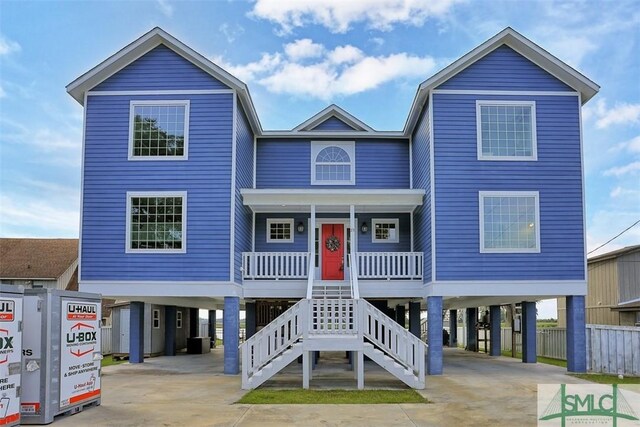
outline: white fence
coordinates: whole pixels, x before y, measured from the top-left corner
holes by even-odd
[[[384,279],[388,280],[395,279],[421,279],[423,267],[423,252],[357,252],[358,277],[361,279]]]
[[[586,324],[586,346],[587,370],[596,373],[619,374],[640,376],[640,327],[632,327]],[[566,360],[566,328],[542,328],[537,330],[536,337],[536,350],[538,356]],[[511,328],[501,328],[501,351],[512,351],[512,337]],[[466,328],[458,326],[458,345],[464,347],[466,343]],[[515,338],[516,352],[521,353],[522,349],[522,333],[516,333]]]
[[[112,326],[101,326],[101,353],[104,355],[108,355],[112,353]]]
[[[243,260],[243,279],[306,279],[308,276],[309,253],[305,252],[246,252],[242,254]]]

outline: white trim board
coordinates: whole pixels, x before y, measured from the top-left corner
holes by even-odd
[[[424,285],[425,292],[425,296],[441,296],[454,297],[473,296],[477,297],[488,296],[537,296],[541,298],[552,297],[560,295],[586,295],[587,291],[587,283],[583,280],[530,280],[509,280],[497,281],[441,281],[431,282]]]
[[[480,95],[513,96],[579,96],[580,94],[574,91],[532,91],[488,90],[476,90],[472,89],[468,90],[460,89],[434,89],[430,91],[434,94],[455,95]]]
[[[82,292],[88,292],[99,293],[106,297],[116,296],[125,297],[130,300],[136,297],[209,297],[242,296],[242,287],[238,284],[225,281],[134,281],[91,280],[80,282],[79,286]]]
[[[341,121],[356,131],[367,132],[375,132],[372,128],[345,110],[334,104],[332,104],[327,107],[291,130],[293,132],[297,132],[311,130],[320,124],[332,117],[334,117]]]
[[[84,185],[86,145],[86,122],[88,105],[87,100],[88,100],[86,92],[84,96],[83,121],[82,130],[81,153],[80,201],[79,226],[78,255],[78,281],[82,280],[82,261],[81,263],[82,253],[83,227],[84,199]]]
[[[237,134],[237,118],[238,114],[237,101],[237,97],[234,92],[232,110],[233,115],[232,120],[232,137],[231,174],[230,197],[230,253],[229,257],[230,273],[229,271],[230,282],[235,282],[235,218],[236,210],[235,197],[237,181],[236,180],[236,156]]]
[[[294,218],[266,218],[266,228],[265,232],[266,236],[266,242],[269,243],[279,244],[286,243],[294,243],[296,230],[294,223]],[[288,224],[290,228],[290,239],[271,239],[271,224]]]
[[[85,93],[89,96],[152,96],[175,95],[200,95],[223,94],[230,94],[234,93],[234,89],[212,89],[190,90],[183,89],[185,90],[134,90],[126,91],[128,90],[118,91],[88,91]]]

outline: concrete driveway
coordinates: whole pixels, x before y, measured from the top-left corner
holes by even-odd
[[[234,404],[245,392],[240,389],[240,376],[226,376],[222,374],[222,349],[217,349],[207,355],[185,355],[147,359],[140,365],[123,364],[104,368],[102,380],[102,406],[91,407],[76,415],[55,419],[56,426],[278,426],[290,425],[311,426],[433,426],[536,425],[536,387],[538,383],[580,383],[585,382],[567,375],[564,368],[541,364],[528,365],[507,357],[490,358],[486,355],[469,353],[456,349],[445,349],[445,375],[437,377],[427,377],[427,388],[420,392],[433,403],[427,404],[358,405],[254,405]],[[311,384],[311,388],[356,388],[352,373],[347,371],[347,363],[339,356],[327,359],[327,363],[319,365]],[[371,362],[366,362],[365,385],[370,388],[407,388],[401,383]],[[295,387],[301,385],[300,368],[295,362],[281,374],[264,385],[268,387]]]

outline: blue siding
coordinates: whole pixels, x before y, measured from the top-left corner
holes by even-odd
[[[317,131],[354,131],[355,129],[338,118],[334,116],[330,117],[313,128],[311,129]]]
[[[571,88],[504,44],[439,86],[438,89],[463,89],[496,90],[551,91],[574,91]]]
[[[476,120],[475,102],[478,96],[464,95],[434,95],[433,107],[435,151],[436,243],[437,280],[529,280],[584,279],[583,217],[578,96],[502,96],[482,96],[481,99],[536,100],[538,161],[477,161]],[[482,190],[540,191],[540,214],[541,254],[513,254],[479,253],[479,210],[478,193]]]
[[[240,190],[243,188],[252,188],[253,184],[253,159],[254,153],[253,134],[245,114],[239,102],[237,103],[236,126],[236,171],[235,194],[235,205],[234,262],[235,266],[234,279],[235,283],[241,283],[242,274],[240,270],[242,263],[242,252],[251,251],[252,225],[252,213],[249,207],[243,205]]]
[[[418,252],[423,252],[424,260],[424,282],[427,283],[432,280],[432,254],[431,225],[431,184],[430,167],[431,163],[430,154],[430,150],[431,142],[430,138],[429,107],[425,106],[421,116],[417,122],[412,141],[412,147],[413,185],[415,189],[425,189],[425,194],[423,201],[423,205],[416,208],[414,212],[414,250]]]
[[[228,89],[228,87],[192,63],[165,46],[159,45],[91,90],[97,91],[149,90],[211,89]]]
[[[229,280],[229,230],[232,123],[232,94],[213,95],[167,96],[160,97],[102,96],[89,97],[86,106],[86,132],[84,169],[82,241],[82,280]],[[187,254],[125,254],[126,191],[158,191],[187,191]],[[188,151],[188,161],[128,161],[129,105],[131,99],[189,99],[191,103]]]
[[[341,186],[325,186],[311,185],[311,145],[309,139],[282,140],[280,139],[258,139],[257,156],[257,188],[340,188]],[[342,186],[345,188],[409,188],[409,153],[407,140],[366,140],[356,140],[355,148],[356,154],[356,186]]]

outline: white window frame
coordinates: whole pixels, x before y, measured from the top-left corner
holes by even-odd
[[[266,239],[267,243],[294,243],[294,235],[296,230],[294,228],[294,218],[268,218],[266,224]],[[270,230],[272,224],[288,224],[290,228],[290,239],[272,239]]]
[[[160,310],[158,309],[153,309],[152,312],[152,323],[153,329],[160,329]],[[157,325],[156,327],[156,323],[157,321]]]
[[[479,191],[479,229],[480,253],[541,253],[540,233],[541,223],[539,201],[539,191]],[[485,248],[484,231],[484,197],[534,197],[535,211],[535,216],[536,246],[533,248]]]
[[[129,161],[155,161],[159,160],[163,161],[188,160],[189,125],[190,109],[190,100],[130,100],[129,125],[128,156]],[[182,156],[134,156],[134,141],[135,117],[134,110],[136,106],[185,106],[184,129],[184,147]]]
[[[142,192],[136,191],[126,192],[126,224],[125,253],[137,254],[142,253],[174,254],[187,252],[187,191],[146,191]],[[178,249],[135,249],[131,248],[131,199],[134,197],[181,197],[183,209],[182,212],[182,248]]]
[[[356,185],[355,174],[355,141],[311,141],[311,185]],[[334,146],[343,149],[348,155],[350,159],[350,177],[349,181],[344,180],[336,181],[320,180],[316,179],[316,158],[323,149]]]
[[[176,327],[177,329],[181,329],[183,326],[183,315],[182,311],[178,310],[177,312],[176,310]]]
[[[495,100],[476,100],[476,120],[477,142],[477,160],[504,161],[537,161],[537,136],[536,113],[536,101]],[[531,108],[531,132],[532,156],[494,156],[484,155],[482,149],[481,107],[490,105],[507,106],[519,106]]]
[[[376,219],[371,219],[371,227],[372,243],[399,243],[400,239],[399,240],[400,235],[399,218],[378,218]],[[396,234],[395,239],[377,239],[375,235],[375,228],[376,224],[394,224],[395,226]]]

